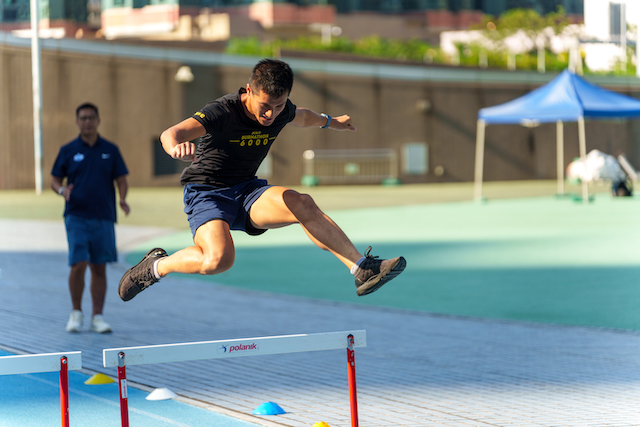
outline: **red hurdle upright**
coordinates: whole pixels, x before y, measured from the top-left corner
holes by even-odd
[[[120,397],[121,419],[122,427],[129,427],[128,410],[128,396],[126,374],[125,355],[122,351],[118,355],[118,369],[119,391]]]
[[[347,361],[348,381],[350,396],[351,419],[352,423],[352,427],[358,427],[359,424],[358,419],[357,398],[356,385],[355,360],[354,343],[354,337],[350,334],[347,338]]]
[[[59,372],[60,401],[61,415],[61,423],[62,427],[69,427],[69,393],[68,370],[78,370],[82,369],[81,354],[80,350],[75,352],[20,355],[4,356],[0,357],[0,375],[25,374],[49,372]]]
[[[68,377],[68,360],[66,356],[62,356],[60,360],[60,395],[61,409],[62,427],[69,427],[69,400]]]

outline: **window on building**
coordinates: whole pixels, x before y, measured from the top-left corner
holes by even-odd
[[[610,3],[610,40],[615,43],[620,43],[624,35],[623,30],[626,34],[626,5],[619,3]]]
[[[187,165],[187,163],[172,158],[165,152],[159,139],[159,137],[156,137],[151,140],[152,145],[153,159],[154,175],[157,176],[177,174],[182,172]]]

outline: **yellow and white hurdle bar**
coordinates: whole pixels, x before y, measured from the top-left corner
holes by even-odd
[[[237,357],[267,355],[327,350],[347,349],[347,367],[349,384],[352,427],[358,427],[357,400],[355,373],[355,362],[354,347],[366,347],[366,330],[361,330],[291,335],[223,340],[145,346],[103,349],[103,367],[118,367],[122,427],[129,427],[128,414],[128,404],[126,378],[126,366],[161,363],[178,362],[211,359],[223,359]]]
[[[82,369],[81,351],[74,351],[76,352],[21,355],[5,356],[0,357],[0,375],[26,374],[50,372],[60,372],[60,389],[61,417],[62,427],[69,427],[69,400],[68,377],[68,370],[78,370]]]

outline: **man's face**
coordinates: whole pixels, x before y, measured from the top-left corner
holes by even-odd
[[[247,108],[251,117],[256,119],[261,125],[266,126],[271,125],[277,116],[284,110],[288,96],[286,94],[279,97],[272,97],[261,91],[253,91],[248,84],[247,87],[247,93],[248,97]]]
[[[87,137],[91,137],[96,135],[98,126],[100,124],[100,120],[98,116],[95,111],[91,108],[84,108],[79,111],[76,119],[76,123],[81,135]]]

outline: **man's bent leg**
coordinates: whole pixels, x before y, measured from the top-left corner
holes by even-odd
[[[332,253],[349,268],[362,256],[339,226],[325,214],[319,208],[310,196],[282,187],[275,186],[269,189],[253,203],[250,212],[252,223],[259,228],[277,228],[295,223],[299,223],[313,242],[319,247]]]
[[[402,257],[385,260],[369,255],[370,246],[363,258],[343,231],[325,214],[319,209],[311,197],[282,187],[273,187],[268,190],[252,205],[250,213],[251,219],[254,225],[260,228],[276,228],[299,222],[307,234],[316,245],[331,252],[351,270],[355,277],[355,283],[358,296],[366,295],[375,291],[402,272],[406,266],[406,260]]]
[[[137,265],[128,270],[122,278],[119,285],[119,296],[126,301],[130,300],[143,290],[154,284],[161,278],[173,272],[192,274],[217,274],[227,270],[233,265],[235,255],[233,243],[228,224],[221,220],[212,220],[199,227],[194,238],[195,245],[179,251],[169,256],[160,248],[154,249],[147,253]],[[154,265],[157,261],[157,271],[154,271]]]
[[[192,274],[213,275],[229,270],[233,265],[235,258],[235,251],[229,225],[224,220],[213,220],[204,224],[197,229],[194,238],[195,245],[181,250],[168,257],[161,259],[158,263],[158,273],[161,278],[172,272]]]

